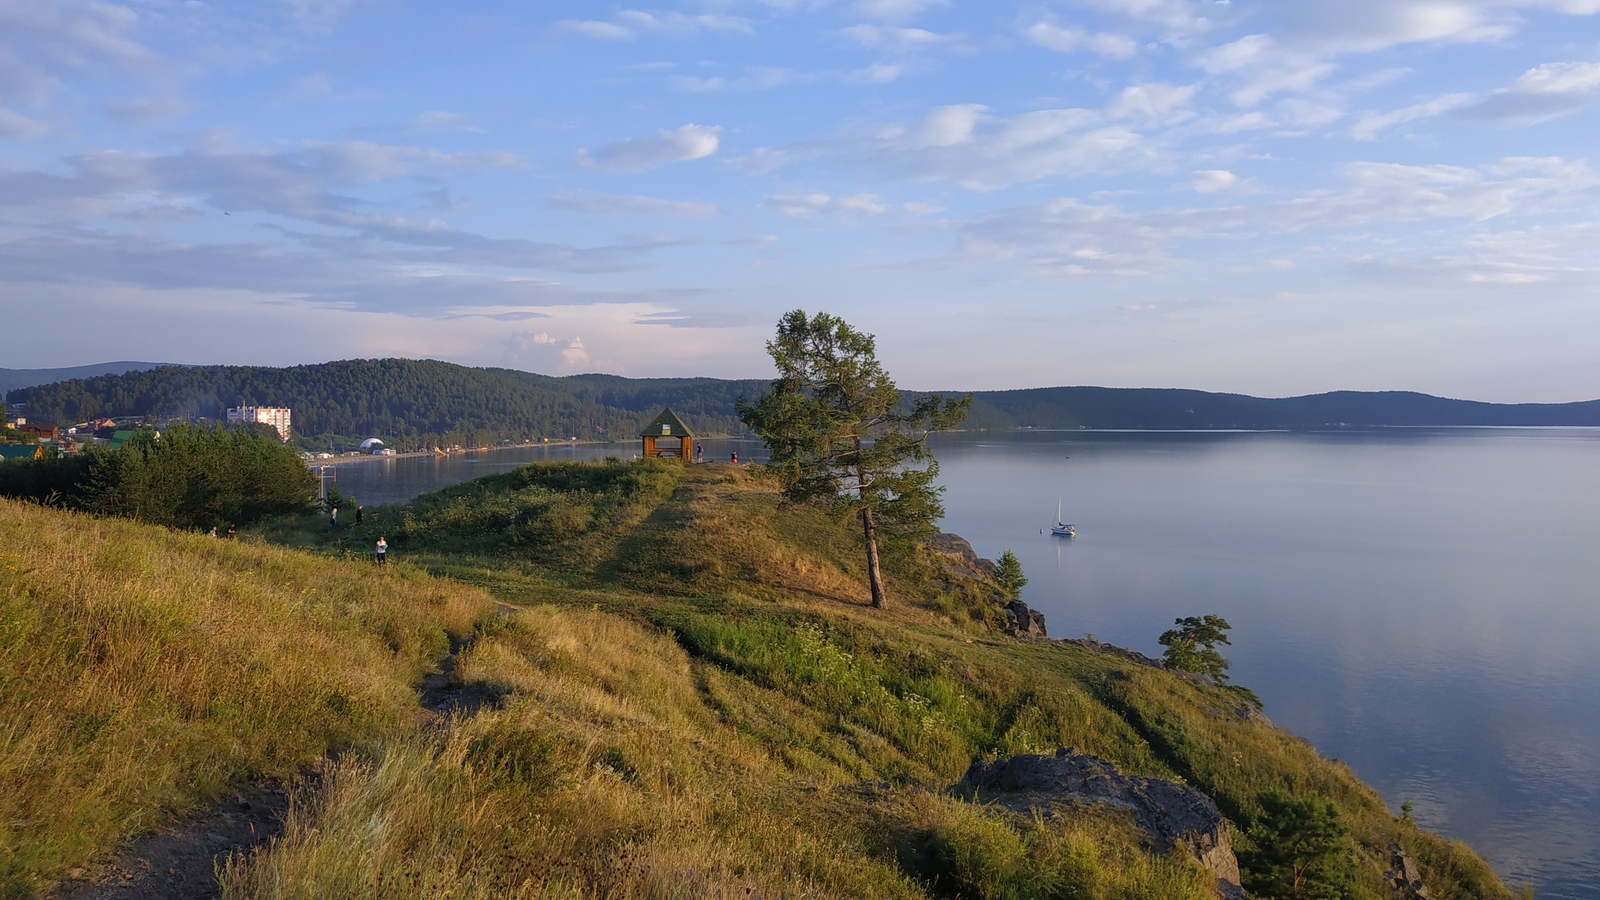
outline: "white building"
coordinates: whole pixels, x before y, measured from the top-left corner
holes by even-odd
[[[240,423],[258,423],[272,425],[278,433],[281,441],[288,442],[291,438],[291,408],[252,407],[245,406],[226,409],[226,420],[229,424]]]

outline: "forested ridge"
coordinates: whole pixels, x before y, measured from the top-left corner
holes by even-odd
[[[632,439],[641,425],[669,405],[700,435],[744,434],[736,408],[737,399],[756,400],[769,386],[769,381],[702,378],[636,379],[610,375],[547,376],[507,369],[475,368],[431,360],[377,359],[341,361],[284,368],[232,366],[171,367],[78,379],[10,391],[9,403],[24,403],[30,421],[72,424],[104,416],[220,419],[225,408],[242,404],[292,407],[294,428],[303,445],[344,447],[374,435],[401,449],[443,444],[482,445],[505,440]],[[1498,404],[1441,398],[1413,392],[1338,392],[1290,398],[1265,398],[1193,390],[1055,387],[1022,390],[977,392],[968,427],[988,429],[1033,428],[1226,429],[1404,426],[1600,426],[1600,400],[1559,404]],[[926,393],[906,391],[904,398],[912,403]]]
[[[698,432],[708,434],[740,433],[735,404],[740,397],[754,398],[766,382],[707,379],[633,379],[604,375],[553,377],[506,369],[474,368],[432,360],[372,359],[278,368],[245,366],[170,367],[74,380],[11,391],[10,403],[25,403],[30,420],[73,424],[100,417],[221,418],[226,407],[246,405],[291,407],[296,435],[306,441],[334,436],[357,438],[378,436],[401,448],[443,444],[479,445],[509,440],[634,438],[640,425],[669,404]]]

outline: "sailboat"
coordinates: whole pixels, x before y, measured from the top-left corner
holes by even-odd
[[[1058,536],[1071,537],[1075,537],[1075,526],[1071,524],[1067,524],[1062,521],[1061,499],[1058,496],[1058,512],[1056,522],[1051,529],[1051,533]]]

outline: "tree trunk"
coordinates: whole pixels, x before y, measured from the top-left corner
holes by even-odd
[[[875,526],[870,506],[861,509],[861,517],[867,554],[869,579],[872,599],[871,606],[877,609],[885,608],[886,598],[883,586],[875,534]]]

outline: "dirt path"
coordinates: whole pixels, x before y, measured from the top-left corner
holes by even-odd
[[[280,830],[289,805],[289,788],[278,785],[253,785],[233,793],[215,807],[166,824],[123,849],[116,857],[96,870],[76,870],[47,895],[52,900],[208,900],[221,896],[216,872],[231,854],[244,853],[274,837]]]

